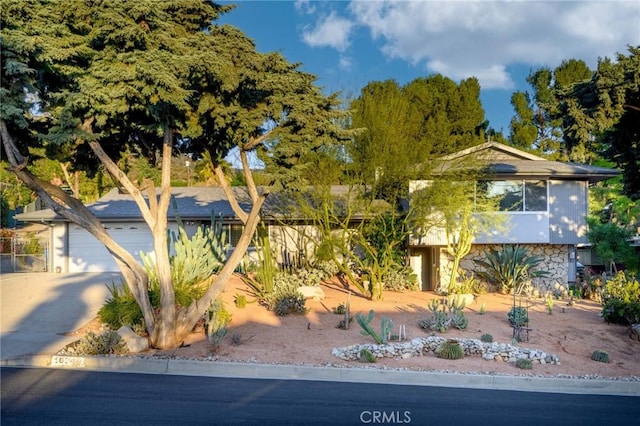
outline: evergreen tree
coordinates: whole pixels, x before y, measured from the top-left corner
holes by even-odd
[[[267,161],[274,185],[294,182],[304,166],[301,154],[342,136],[340,117],[345,113],[333,110],[337,102],[335,96],[325,97],[314,84],[314,76],[300,71],[298,64],[289,64],[281,55],[256,53],[255,44],[236,28],[216,25],[217,17],[233,8],[199,0],[126,2],[111,0],[96,2],[87,0],[49,1],[16,0],[2,7],[2,106],[0,118],[0,136],[11,170],[56,212],[92,233],[111,252],[143,314],[151,345],[161,348],[175,347],[185,338],[210,304],[223,289],[251,242],[267,192],[259,192],[252,178],[247,159],[249,152],[259,150]],[[214,171],[228,194],[230,203],[245,227],[235,250],[202,297],[187,308],[176,309],[167,241],[167,214],[171,197],[171,162],[178,141],[194,154],[209,153]],[[153,312],[148,293],[149,277],[143,266],[111,238],[97,218],[77,199],[28,171],[27,148],[40,145],[63,154],[61,159],[83,167],[89,174],[103,170],[132,196],[154,237],[155,272],[160,290],[160,311]],[[232,147],[239,148],[251,203],[250,213],[241,209],[224,176],[223,159]],[[151,179],[144,182],[149,196],[143,197],[143,188],[126,175],[118,163],[129,152],[138,152],[152,165],[160,165],[159,192]]]

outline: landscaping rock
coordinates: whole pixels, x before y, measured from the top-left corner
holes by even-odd
[[[312,299],[317,301],[321,300],[325,298],[325,294],[322,288],[314,286],[301,286],[297,289],[299,293],[301,293],[304,299]]]
[[[125,342],[129,351],[130,352],[135,353],[143,351],[148,349],[148,338],[140,336],[132,331],[128,326],[123,326],[117,330],[117,333]]]
[[[425,338],[415,338],[405,343],[379,345],[371,344],[362,344],[339,348],[333,348],[332,352],[333,356],[346,360],[357,360],[361,349],[367,349],[379,358],[397,358],[406,359],[413,356],[419,356],[433,354],[438,345],[448,339],[437,336],[430,336]],[[555,355],[548,354],[542,351],[529,349],[502,343],[484,343],[477,339],[453,339],[458,341],[462,347],[466,356],[478,356],[486,360],[491,360],[501,362],[514,362],[518,359],[530,359],[533,363],[559,364],[559,358]]]

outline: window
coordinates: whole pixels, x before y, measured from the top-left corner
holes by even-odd
[[[236,224],[227,225],[228,227],[226,231],[228,240],[230,247],[236,247],[244,229],[244,225]],[[266,236],[266,227],[258,226],[255,237],[262,237]],[[253,245],[253,242],[250,244]]]
[[[497,181],[479,181],[478,189],[483,192],[488,200],[494,202],[497,210],[501,211],[520,212],[524,211],[528,212],[547,211],[547,181],[543,180],[511,180]]]

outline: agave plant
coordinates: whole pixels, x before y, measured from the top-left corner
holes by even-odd
[[[476,272],[477,275],[493,284],[499,285],[501,290],[507,293],[512,291],[516,294],[520,294],[527,280],[536,277],[543,277],[547,275],[547,271],[534,270],[544,260],[540,257],[535,255],[530,255],[528,249],[517,244],[515,245],[504,245],[501,251],[491,249],[485,252],[486,260],[474,260],[474,264],[485,269]]]

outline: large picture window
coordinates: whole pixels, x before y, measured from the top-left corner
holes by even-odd
[[[522,212],[532,212],[547,211],[547,181],[543,180],[497,180],[493,181],[484,181],[479,183],[479,187],[488,200],[492,200],[499,211]]]

